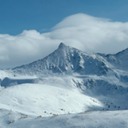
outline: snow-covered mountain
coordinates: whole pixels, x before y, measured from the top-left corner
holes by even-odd
[[[128,73],[128,65],[127,61],[128,53],[128,49],[122,51],[116,54],[90,54],[71,47],[67,46],[62,42],[55,51],[46,57],[42,59],[33,62],[29,64],[23,65],[10,70],[4,70],[0,71],[0,81],[1,85],[0,90],[0,126],[5,126],[9,128],[9,126],[18,128],[23,127],[33,127],[39,128],[43,125],[45,127],[49,119],[55,126],[59,127],[61,123],[65,124],[67,128],[73,127],[77,127],[74,123],[75,119],[81,123],[77,126],[80,127],[94,127],[95,123],[90,125],[88,124],[83,124],[80,119],[88,121],[92,119],[94,114],[100,121],[103,116],[104,117],[102,121],[97,123],[97,127],[103,126],[104,127],[115,127],[117,123],[111,124],[107,124],[105,121],[107,117],[110,121],[112,119],[111,116],[115,119],[115,114],[119,115],[117,119],[121,124],[122,120],[128,128],[128,124],[124,121],[128,115],[126,114],[124,118],[122,118],[122,114],[121,112],[125,110],[128,113]],[[56,116],[58,117],[45,118],[43,122],[36,126],[37,122],[42,121],[42,117],[46,117],[47,116]],[[70,125],[63,122],[67,119],[73,121]],[[84,114],[68,115],[74,113],[82,113]],[[118,112],[114,112],[112,110],[121,110]],[[68,114],[62,117],[61,114]],[[118,126],[125,126],[123,123]],[[106,114],[108,110],[112,112]],[[98,113],[101,113],[102,116],[99,116]],[[60,118],[60,124],[57,122]],[[93,111],[100,111],[98,112],[92,112]],[[103,125],[104,122],[107,126]],[[46,127],[52,127],[50,125]],[[91,112],[89,115],[88,112]]]
[[[108,63],[105,59],[97,54],[91,54],[91,55],[74,48],[64,45],[66,44],[60,43],[59,47],[52,53],[46,57],[42,59],[36,61],[29,64],[14,68],[13,71],[21,73],[39,74],[42,73],[65,73],[67,74],[78,73],[82,75],[89,74],[104,75],[108,73],[113,71],[109,68]]]
[[[52,53],[44,58],[33,62],[32,63],[20,66],[13,69],[14,72],[26,74],[30,74],[51,73],[59,73],[59,74],[63,73],[68,74],[77,73],[83,75],[104,75],[112,73],[115,73],[115,69],[124,71],[128,70],[128,48],[115,54],[92,54],[87,53],[72,47],[67,46],[63,43],[60,43],[60,44],[56,50]]]

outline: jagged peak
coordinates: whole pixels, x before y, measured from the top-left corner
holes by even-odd
[[[58,47],[60,49],[67,47],[69,46],[67,46],[62,42],[61,42]]]

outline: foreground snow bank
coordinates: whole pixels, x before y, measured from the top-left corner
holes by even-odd
[[[44,118],[38,119],[23,120],[19,121],[13,125],[13,128],[26,128],[24,127],[29,128],[61,128],[128,128],[128,111],[115,111],[111,112],[94,112],[86,114],[68,115],[55,117],[53,118],[42,119]]]
[[[90,112],[78,114],[58,115],[60,116],[46,117],[28,117],[24,115],[21,115],[21,118],[19,114],[8,114],[4,112],[4,114],[5,116],[1,118],[1,115],[0,118],[0,126],[3,128],[128,128],[128,111],[99,111],[95,112]]]

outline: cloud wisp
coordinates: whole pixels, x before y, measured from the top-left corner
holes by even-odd
[[[23,64],[25,64],[44,57],[50,53],[51,52],[55,50],[60,42],[64,42],[67,45],[69,45],[80,49],[87,52],[94,52],[111,53],[115,53],[128,47],[128,22],[115,22],[108,19],[99,18],[91,16],[81,13],[77,14],[75,14],[64,19],[62,21],[52,28],[50,32],[44,33],[39,33],[38,31],[34,30],[26,30],[21,33],[21,34],[14,36],[6,34],[0,34],[0,66],[1,68],[14,67]]]

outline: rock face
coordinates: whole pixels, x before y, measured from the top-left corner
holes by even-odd
[[[42,59],[41,59],[29,64],[14,68],[13,70],[16,72],[27,73],[34,73],[38,74],[39,73],[64,73],[69,74],[76,73],[84,75],[93,74],[99,75],[103,75],[107,74],[107,73],[112,71],[109,67],[107,63],[108,63],[103,57],[97,54],[88,54],[77,49],[67,46],[63,43],[60,43],[60,44],[56,50],[52,53],[46,57]]]

